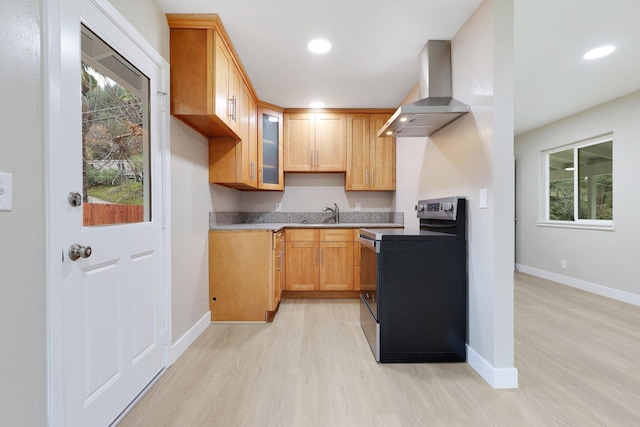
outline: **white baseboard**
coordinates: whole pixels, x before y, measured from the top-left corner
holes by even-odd
[[[495,389],[509,389],[518,388],[518,371],[515,367],[511,368],[495,368],[467,344],[467,363],[472,367]]]
[[[181,337],[171,346],[170,357],[170,365],[173,365],[175,362],[187,349],[204,331],[211,323],[211,313],[208,312],[199,320]]]
[[[516,269],[521,272],[529,274],[565,285],[606,297],[637,306],[640,306],[640,295],[631,293],[597,284],[550,272],[527,266],[516,263]]]

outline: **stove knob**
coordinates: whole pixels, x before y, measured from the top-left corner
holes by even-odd
[[[419,204],[415,206],[415,210],[419,212],[423,212],[425,210],[425,206],[421,204]]]
[[[449,211],[453,209],[453,204],[449,202],[445,203],[443,203],[443,210],[445,211]]]

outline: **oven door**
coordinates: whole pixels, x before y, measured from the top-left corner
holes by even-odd
[[[360,323],[365,336],[371,349],[376,361],[380,361],[380,324],[378,320],[377,277],[377,272],[378,258],[382,241],[377,241],[360,234],[361,270],[360,313]]]
[[[362,300],[369,310],[377,323],[378,319],[377,300],[377,257],[380,251],[381,241],[373,240],[366,236],[360,235],[359,239],[360,243],[360,251],[361,258],[360,263],[361,267],[360,272],[360,295]]]

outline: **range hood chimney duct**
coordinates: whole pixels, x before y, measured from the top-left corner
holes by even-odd
[[[396,111],[378,132],[377,136],[414,137],[429,136],[470,111],[470,107],[452,98],[451,55],[451,42],[447,40],[428,40],[420,53],[419,58],[420,73],[419,78],[419,101],[401,106]]]

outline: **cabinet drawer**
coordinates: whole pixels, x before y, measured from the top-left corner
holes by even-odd
[[[302,242],[314,242],[319,240],[319,229],[286,229],[285,240],[289,242],[297,241]]]
[[[352,229],[320,229],[320,241],[331,241],[350,242],[353,238]]]

